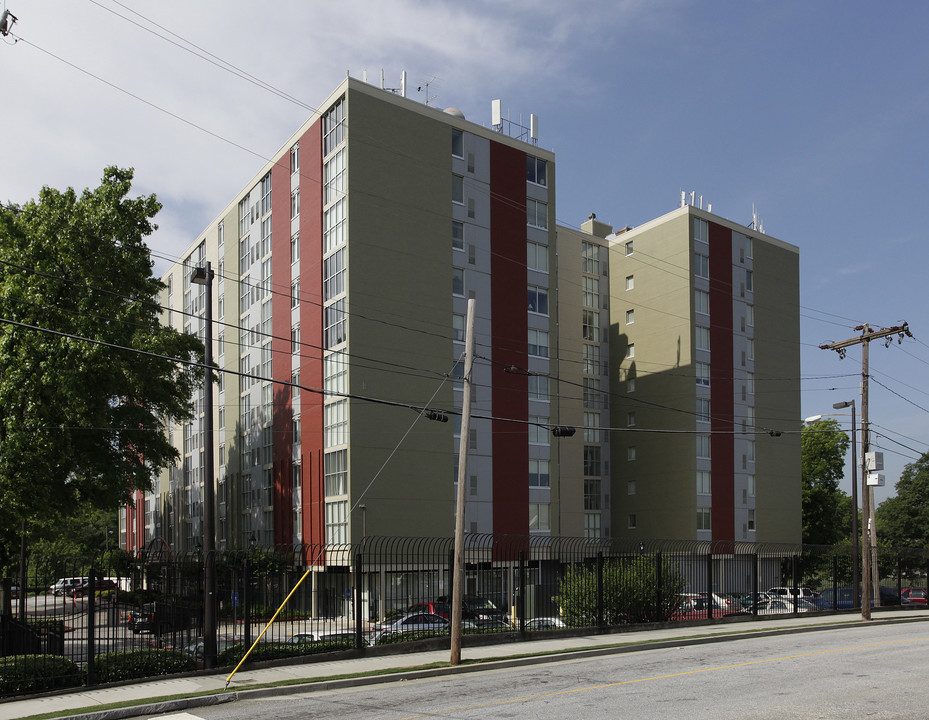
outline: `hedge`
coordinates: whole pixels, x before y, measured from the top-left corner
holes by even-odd
[[[0,658],[0,697],[28,694],[56,689],[80,686],[83,681],[82,672],[76,664],[66,658],[55,655],[14,655]]]
[[[353,641],[346,639],[335,639],[333,640],[310,641],[296,644],[292,643],[262,642],[258,644],[248,657],[248,662],[253,662],[310,655],[321,653],[355,649],[355,645]],[[242,644],[235,644],[218,653],[217,662],[218,667],[234,666],[238,664],[250,646]]]
[[[153,677],[196,670],[196,664],[193,658],[181,651],[164,649],[143,650],[115,653],[98,656],[95,661],[95,679],[99,682],[106,682]]]

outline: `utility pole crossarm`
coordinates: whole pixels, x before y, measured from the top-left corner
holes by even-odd
[[[840,351],[840,355],[844,356],[843,350],[850,346],[867,342],[877,339],[898,335],[898,342],[900,342],[904,336],[913,337],[908,328],[908,324],[904,322],[902,325],[876,330],[871,330],[867,324],[854,328],[862,332],[861,336],[828,344],[820,345],[820,349]]]

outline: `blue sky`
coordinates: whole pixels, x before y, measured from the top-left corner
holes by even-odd
[[[511,119],[540,117],[540,145],[557,153],[557,221],[576,228],[591,212],[615,227],[639,225],[677,207],[682,189],[702,195],[717,214],[748,225],[757,206],[768,234],[800,247],[803,416],[829,412],[833,403],[858,397],[862,355],[856,346],[843,361],[818,345],[857,336],[860,323],[882,328],[908,322],[915,338],[889,347],[871,344],[871,419],[887,464],[887,489],[877,491],[878,501],[889,494],[905,463],[915,461],[929,444],[929,321],[924,301],[926,225],[920,219],[929,191],[926,129],[929,125],[929,5],[913,2],[621,0],[617,2],[426,2],[422,0],[246,3],[239,0],[164,0],[156,4],[127,0],[1,0],[20,19],[0,48],[3,93],[0,201],[25,201],[44,185],[82,187],[97,184],[104,165],[134,166],[138,192],[155,192],[164,205],[152,244],[160,271],[183,250],[343,78],[346,72],[375,81],[383,67],[389,86],[398,86],[401,69],[408,72],[411,99],[427,100],[416,88],[428,82],[431,105],[459,107],[471,121],[489,125],[491,99],[500,98]],[[301,101],[287,100],[178,48],[186,40]]]

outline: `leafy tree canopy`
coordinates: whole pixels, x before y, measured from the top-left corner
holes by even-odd
[[[896,495],[883,501],[876,510],[876,521],[880,543],[898,547],[929,547],[929,453],[925,453],[914,463],[907,464],[895,486]]]
[[[152,259],[144,239],[157,227],[150,221],[161,207],[155,196],[128,198],[133,171],[107,167],[99,187],[78,194],[44,187],[36,201],[0,207],[0,562],[9,557],[22,521],[41,525],[79,505],[110,510],[130,500],[133,489],[149,489],[156,474],[178,457],[166,434],[165,421],[191,417],[190,398],[201,374],[174,360],[202,359],[202,344],[193,336],[181,334],[159,322],[159,309],[152,303],[163,284],[152,275]]]
[[[850,508],[845,501],[846,494],[839,488],[839,482],[844,476],[845,458],[850,441],[835,419],[827,418],[815,422],[803,428],[801,439],[801,451],[803,542],[807,544],[833,545],[849,534]]]

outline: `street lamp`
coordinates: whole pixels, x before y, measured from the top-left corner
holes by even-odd
[[[202,539],[204,558],[204,664],[207,669],[215,666],[217,653],[215,601],[216,591],[215,564],[214,499],[213,417],[212,380],[212,282],[215,275],[208,260],[204,266],[193,269],[190,282],[205,286],[204,373],[203,387],[204,403],[204,434],[203,439],[204,457]]]

